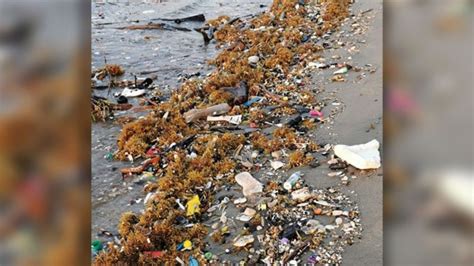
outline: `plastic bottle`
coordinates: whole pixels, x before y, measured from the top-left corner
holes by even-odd
[[[302,172],[298,171],[294,173],[293,173],[283,185],[284,188],[289,191],[290,190],[291,190],[296,183],[301,177],[301,173]]]

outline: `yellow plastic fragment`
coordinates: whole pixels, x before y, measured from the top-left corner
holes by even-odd
[[[182,250],[191,250],[192,246],[192,242],[189,240],[185,240],[183,244],[183,248],[185,248]]]
[[[220,231],[221,235],[224,235],[228,233],[229,231],[229,230],[228,226],[225,226],[221,228]]]
[[[187,216],[191,216],[195,214],[196,213],[200,212],[200,205],[201,203],[198,195],[194,195],[191,200],[188,201],[186,205],[187,209],[187,213],[186,214]]]

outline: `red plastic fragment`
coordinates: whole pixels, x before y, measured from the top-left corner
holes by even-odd
[[[164,252],[162,251],[144,251],[144,253],[143,251],[144,255],[149,255],[153,258],[158,258],[163,256],[164,254]]]

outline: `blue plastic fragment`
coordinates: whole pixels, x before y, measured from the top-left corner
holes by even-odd
[[[313,254],[309,256],[307,260],[307,263],[311,265],[313,265],[317,263],[318,262],[317,257],[317,255],[315,254]]]
[[[189,265],[192,266],[199,266],[199,264],[197,260],[192,256],[189,258]]]
[[[250,107],[252,104],[257,102],[261,100],[262,98],[263,100],[263,97],[257,96],[256,96],[252,98],[243,104],[246,107]]]

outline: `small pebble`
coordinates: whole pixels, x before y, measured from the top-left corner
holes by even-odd
[[[259,57],[257,56],[250,56],[248,59],[249,64],[254,64],[258,63],[259,59]]]

